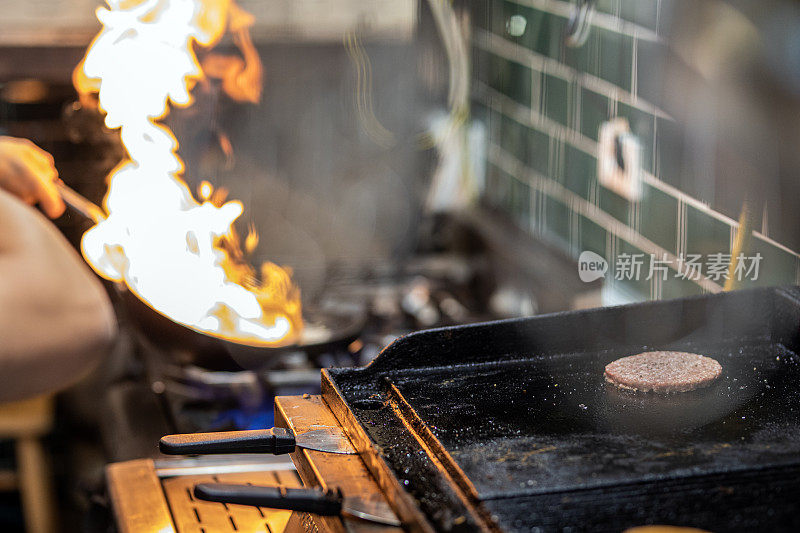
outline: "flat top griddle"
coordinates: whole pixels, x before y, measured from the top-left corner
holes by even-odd
[[[396,501],[415,504],[426,516],[418,530],[460,530],[545,531],[569,528],[615,531],[647,523],[668,523],[724,531],[751,528],[789,531],[800,525],[800,301],[800,289],[765,289],[548,316],[424,332],[398,340],[365,369],[325,370],[323,394],[364,455],[372,472]],[[701,353],[717,359],[723,366],[723,376],[709,388],[675,395],[637,394],[618,390],[603,380],[603,367],[616,358],[648,350],[666,348]]]

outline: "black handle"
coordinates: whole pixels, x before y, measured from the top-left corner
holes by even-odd
[[[312,513],[321,516],[339,516],[342,511],[342,496],[341,491],[330,491],[325,492],[315,489],[306,489],[215,483],[205,483],[194,486],[194,496],[201,500],[230,504],[236,504]]]
[[[161,438],[159,444],[160,451],[165,454],[176,455],[217,454],[242,453],[271,453],[277,455],[294,452],[296,443],[293,435],[283,427],[259,430],[167,435]]]

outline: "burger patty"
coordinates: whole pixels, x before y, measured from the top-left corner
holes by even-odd
[[[667,351],[653,351],[625,357],[615,360],[605,367],[604,378],[609,382],[621,388],[640,391],[651,391],[665,393],[689,391],[708,386],[720,376],[722,371],[721,365],[714,359],[694,353]]]

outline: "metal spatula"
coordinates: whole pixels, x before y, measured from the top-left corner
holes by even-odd
[[[342,454],[357,454],[340,427],[319,427],[295,436],[283,428],[274,428],[258,430],[204,433],[167,435],[160,439],[159,446],[161,453],[172,455],[229,454],[236,453],[270,453],[276,455],[292,453],[298,447],[324,452]]]

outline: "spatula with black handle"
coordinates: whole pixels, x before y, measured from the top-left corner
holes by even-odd
[[[216,483],[203,483],[195,486],[194,495],[197,499],[206,501],[306,512],[322,516],[348,516],[376,523],[392,526],[402,525],[392,510],[384,501],[369,501],[359,498],[345,498],[340,491],[262,486]]]

